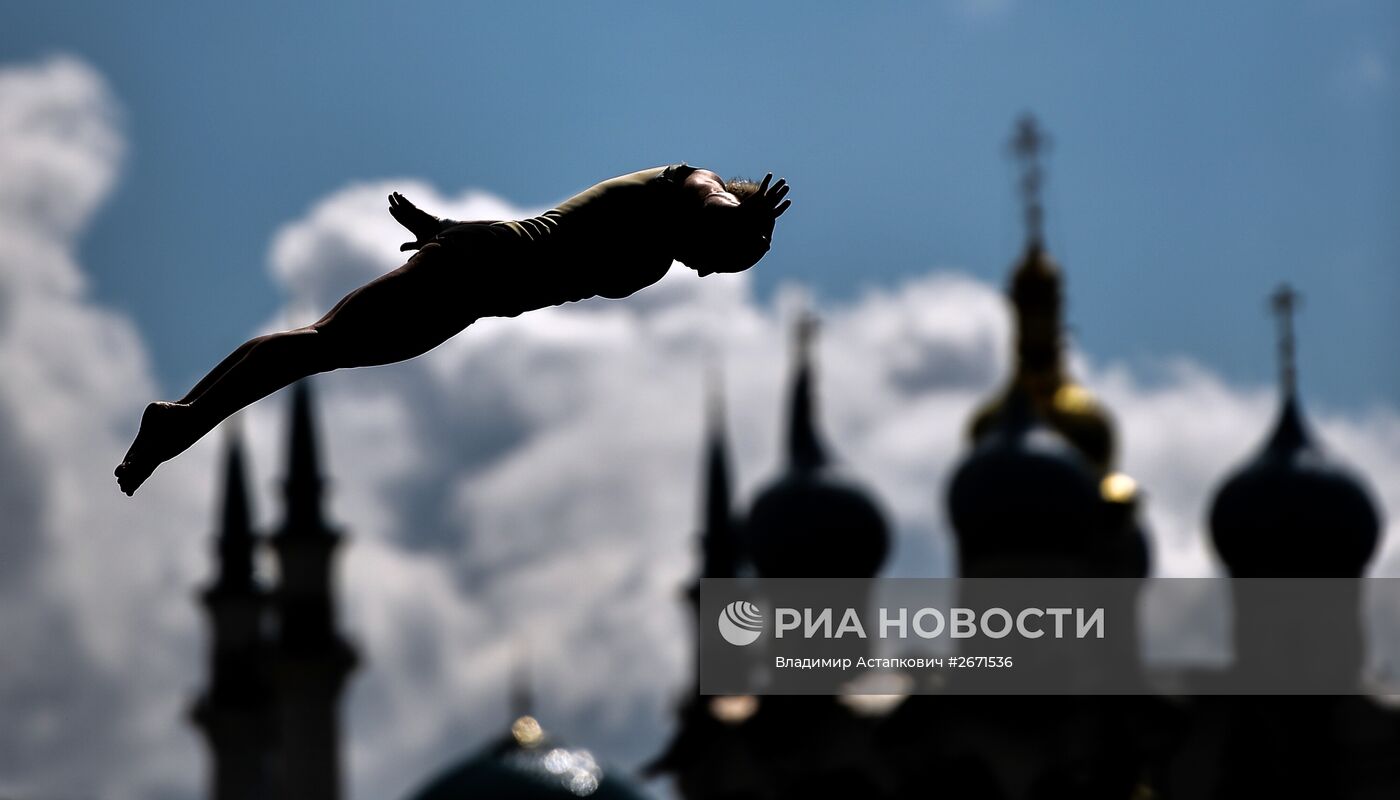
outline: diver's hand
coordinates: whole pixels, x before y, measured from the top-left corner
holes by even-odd
[[[753,265],[767,253],[771,246],[776,219],[784,213],[791,205],[791,201],[785,199],[790,187],[783,178],[770,186],[773,173],[767,173],[758,189],[740,203],[740,211],[751,218],[750,229],[758,234],[740,247],[746,252],[742,259]]]
[[[766,227],[770,237],[774,221],[791,206],[791,201],[785,199],[790,188],[784,178],[771,185],[772,173],[767,173],[756,191],[739,203],[741,210],[755,218],[755,223]]]
[[[416,237],[416,241],[403,243],[400,248],[401,251],[420,249],[430,241],[443,229],[448,226],[448,222],[421,210],[399,193],[395,192],[389,195],[390,212],[394,219],[406,228]]]

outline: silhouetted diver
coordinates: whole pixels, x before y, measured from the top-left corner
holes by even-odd
[[[596,296],[622,298],[658,281],[676,259],[701,274],[745,271],[768,251],[776,218],[790,206],[787,183],[767,175],[760,184],[739,180],[724,182],[713,172],[681,164],[640,171],[601,182],[539,216],[525,220],[460,222],[433,217],[397,193],[389,195],[390,213],[417,238],[399,249],[419,251],[401,267],[349,293],[322,318],[310,326],[254,338],[237,348],[177,402],[153,402],[145,409],[137,437],[115,472],[120,488],[130,496],[162,462],[178,455],[234,412],[303,377],[335,369],[387,364],[416,357],[443,343],[483,316],[506,316]]]

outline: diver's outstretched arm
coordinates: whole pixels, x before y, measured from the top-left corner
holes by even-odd
[[[460,223],[454,220],[437,217],[421,210],[398,192],[389,194],[390,212],[394,219],[406,228],[416,237],[416,241],[402,243],[399,249],[403,251],[420,249],[433,239],[439,232]]]

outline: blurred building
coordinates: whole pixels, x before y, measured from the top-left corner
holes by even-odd
[[[199,596],[209,623],[208,685],[195,702],[190,717],[205,739],[209,758],[207,795],[213,800],[337,800],[343,796],[344,773],[341,755],[340,701],[347,681],[358,663],[355,649],[338,631],[333,569],[340,534],[326,522],[323,503],[324,475],[321,469],[310,383],[304,380],[293,387],[282,520],[270,537],[255,533],[243,446],[236,426],[227,438],[214,580]],[[587,749],[569,747],[551,738],[532,715],[526,691],[518,689],[514,723],[488,744],[442,769],[413,794],[414,800],[452,800],[456,798],[572,798],[588,796],[606,800],[642,798],[626,777],[597,763]],[[276,586],[264,585],[255,563],[264,551],[275,560]]]
[[[691,800],[773,800],[810,797],[1147,800],[1151,798],[1220,799],[1265,797],[1400,798],[1400,716],[1365,696],[1193,696],[1212,676],[1202,673],[1178,696],[961,696],[932,694],[840,700],[823,696],[682,697],[676,734],[649,769],[672,777],[680,795]],[[1040,201],[1042,136],[1030,118],[1021,120],[1012,146],[1022,159],[1027,242],[1011,273],[1007,294],[1015,315],[1014,366],[1003,388],[972,415],[969,447],[949,484],[945,499],[963,577],[1106,577],[1132,581],[1149,575],[1150,555],[1137,482],[1116,469],[1115,431],[1110,412],[1068,373],[1063,348],[1064,284],[1062,272],[1045,248]],[[1360,578],[1379,543],[1380,514],[1363,479],[1326,455],[1304,419],[1294,377],[1290,290],[1283,288],[1274,301],[1280,315],[1281,400],[1278,421],[1260,453],[1224,481],[1210,510],[1212,539],[1231,576]],[[718,413],[711,412],[701,544],[703,577],[875,577],[885,554],[888,533],[874,497],[850,478],[804,477],[804,470],[829,468],[816,421],[809,321],[800,321],[786,472],[760,493],[746,516],[731,510]],[[1359,681],[1362,658],[1359,596],[1343,593],[1325,612],[1297,615],[1313,622],[1287,634],[1334,655],[1326,661]],[[1251,655],[1272,635],[1261,603],[1278,602],[1277,593],[1235,592],[1235,670],[1252,670]]]
[[[331,571],[340,535],[326,523],[323,511],[323,482],[309,384],[303,381],[293,388],[286,476],[283,484],[284,518],[269,542],[277,563],[278,586],[266,587],[258,580],[255,559],[262,540],[254,534],[242,444],[235,432],[227,443],[221,528],[217,540],[218,565],[216,581],[200,595],[210,623],[209,685],[192,710],[193,721],[203,734],[210,754],[210,797],[220,800],[251,798],[304,798],[308,800],[338,800],[342,795],[339,703],[346,682],[358,662],[355,649],[339,634]]]
[[[1082,800],[1400,797],[1400,716],[1365,696],[1218,696],[1190,693],[1111,696],[701,696],[697,682],[679,699],[675,732],[643,773],[668,777],[686,800],[778,800],[827,797]],[[1015,319],[1014,365],[1004,384],[969,420],[969,446],[945,491],[962,577],[1142,579],[1150,573],[1150,551],[1138,483],[1118,470],[1112,413],[1069,373],[1064,354],[1064,276],[1044,244],[1041,198],[1043,137],[1031,119],[1024,119],[1012,144],[1023,162],[1022,187],[1027,236],[1006,291]],[[259,583],[242,448],[235,436],[228,444],[216,578],[201,595],[211,627],[208,686],[192,712],[210,750],[210,796],[216,799],[340,797],[338,703],[357,656],[337,629],[331,570],[338,534],[326,524],[309,388],[303,382],[294,391],[283,522],[270,540],[278,564],[276,588]],[[875,493],[844,468],[821,428],[815,320],[805,316],[796,324],[783,470],[762,487],[745,513],[734,504],[721,393],[711,395],[704,452],[698,575],[688,594],[697,605],[699,578],[792,577],[877,578],[891,546],[891,529]],[[1297,387],[1292,328],[1293,293],[1285,287],[1274,297],[1280,320],[1280,404],[1277,423],[1258,453],[1222,482],[1209,511],[1212,542],[1233,577],[1361,577],[1380,542],[1380,513],[1363,479],[1328,455],[1307,423]],[[493,741],[424,781],[412,799],[642,797],[632,781],[598,764],[588,751],[552,741],[518,690],[513,723]],[[1359,676],[1363,649],[1358,596],[1351,593],[1293,636],[1341,657],[1329,661]],[[1263,608],[1288,599],[1242,592],[1234,596],[1236,670],[1256,670],[1253,654],[1273,635]],[[846,605],[865,602],[862,580],[855,581]],[[1212,676],[1192,675],[1197,690]]]

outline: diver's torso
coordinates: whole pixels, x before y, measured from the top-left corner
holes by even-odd
[[[466,230],[484,226],[468,224],[442,232],[445,245],[461,241],[474,278],[484,279],[483,316],[513,316],[524,311],[597,296],[623,298],[659,280],[669,268],[674,258],[677,230],[683,199],[681,184],[693,168],[682,164],[639,171],[600,182],[539,216],[527,219],[488,223],[491,252],[485,254],[472,239],[483,231]]]

